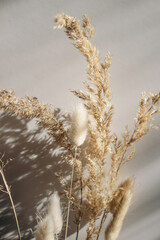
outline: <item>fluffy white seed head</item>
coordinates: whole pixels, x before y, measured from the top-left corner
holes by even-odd
[[[36,240],[54,240],[54,226],[52,218],[48,215],[46,217],[39,222],[36,233]]]
[[[54,233],[57,234],[61,232],[63,224],[62,211],[61,212],[60,200],[59,196],[57,192],[54,192],[51,196],[49,201],[48,208],[48,215],[51,216],[54,224]]]
[[[81,103],[76,106],[74,111],[72,115],[71,121],[72,121],[71,133],[71,137],[73,142],[76,146],[79,146],[83,144],[85,140],[87,135],[88,119],[87,113],[86,109],[82,103]]]

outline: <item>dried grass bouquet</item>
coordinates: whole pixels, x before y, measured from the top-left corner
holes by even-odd
[[[29,119],[36,118],[39,125],[48,130],[48,134],[52,136],[57,146],[64,150],[60,157],[70,166],[70,177],[66,179],[61,172],[58,176],[63,187],[65,196],[68,202],[66,216],[64,220],[60,204],[60,198],[57,192],[54,192],[49,201],[47,214],[38,224],[36,235],[36,240],[51,240],[58,239],[63,228],[64,230],[62,239],[67,239],[69,226],[76,224],[77,231],[76,236],[76,240],[78,239],[82,221],[86,217],[88,222],[85,240],[98,240],[100,232],[109,213],[113,216],[105,231],[105,240],[116,240],[119,234],[126,214],[132,199],[134,180],[131,176],[118,185],[119,171],[124,164],[131,160],[134,156],[135,151],[134,144],[144,136],[153,127],[149,122],[153,120],[153,116],[160,111],[159,105],[160,101],[160,93],[147,95],[144,91],[141,97],[133,131],[129,131],[127,125],[120,140],[115,133],[111,132],[110,127],[113,113],[112,94],[109,84],[109,79],[108,70],[111,64],[111,57],[108,52],[103,62],[101,62],[98,50],[92,44],[90,40],[94,33],[94,29],[91,25],[88,17],[84,15],[82,21],[64,14],[60,14],[55,17],[56,28],[64,28],[67,35],[72,41],[74,45],[86,59],[88,80],[84,82],[86,91],[76,90],[71,90],[81,101],[75,108],[74,112],[70,116],[70,121],[64,119],[62,120],[55,115],[50,105],[39,102],[38,98],[32,97],[18,98],[13,91],[5,90],[0,91],[0,110],[9,111],[18,116],[29,118]],[[7,190],[7,185],[3,171],[4,167],[2,163],[0,170],[2,176]],[[73,211],[75,216],[74,223],[70,221],[70,211]]]

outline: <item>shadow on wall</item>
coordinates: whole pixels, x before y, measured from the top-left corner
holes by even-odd
[[[49,196],[55,191],[62,191],[61,187],[57,177],[54,175],[63,169],[64,176],[70,175],[70,170],[67,165],[59,156],[54,154],[56,149],[53,140],[45,133],[43,129],[39,127],[35,128],[31,127],[33,125],[33,121],[22,118],[20,118],[4,113],[0,114],[0,131],[1,135],[0,142],[0,151],[1,157],[4,153],[3,161],[6,162],[9,158],[14,159],[5,167],[4,173],[9,186],[11,186],[11,192],[16,209],[19,221],[22,237],[23,240],[34,239],[34,232],[36,228],[38,215],[39,216],[43,217],[46,204]],[[14,217],[8,195],[0,191],[0,239],[7,240],[12,239],[17,239],[17,231]],[[62,200],[63,209],[67,207],[67,202]],[[0,185],[3,185],[1,177],[0,179]],[[73,229],[70,234],[74,231]]]

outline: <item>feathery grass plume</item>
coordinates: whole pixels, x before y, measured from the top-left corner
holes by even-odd
[[[135,120],[135,125],[133,130],[132,133],[130,133],[127,125],[125,131],[122,136],[122,141],[120,138],[120,141],[115,133],[113,135],[111,149],[111,166],[109,174],[110,178],[109,189],[109,193],[110,199],[111,197],[114,193],[120,168],[127,162],[131,160],[134,156],[135,150],[134,144],[138,141],[145,135],[147,134],[150,129],[156,127],[153,125],[149,123],[154,120],[153,116],[158,113],[160,112],[160,107],[158,107],[160,103],[160,93],[156,94],[149,93],[148,97],[147,97],[145,92],[143,92],[140,100],[139,107],[137,113],[137,117]],[[134,148],[128,153],[128,150],[132,147]]]
[[[116,192],[116,197],[112,200],[111,205],[111,212],[113,213],[113,217],[106,229],[105,234],[105,239],[108,240],[116,240],[119,235],[120,231],[122,227],[123,221],[128,210],[133,196],[133,185],[134,181],[133,178],[129,178],[121,184]]]
[[[55,234],[59,234],[61,232],[63,224],[62,211],[61,212],[60,200],[59,196],[57,192],[54,192],[51,196],[49,200],[48,207],[48,215],[51,216],[52,220],[53,220],[54,228],[54,232]]]
[[[109,81],[108,70],[111,63],[111,57],[109,53],[107,55],[104,61],[100,63],[99,53],[94,45],[90,42],[90,38],[93,34],[90,34],[91,31],[93,33],[93,28],[90,24],[89,18],[85,15],[82,20],[82,27],[81,29],[80,21],[73,17],[64,14],[56,15],[55,21],[57,22],[58,29],[59,28],[65,27],[67,35],[73,41],[73,45],[84,55],[87,61],[88,65],[87,69],[88,77],[89,82],[85,81],[84,84],[87,91],[86,93],[80,90],[77,91],[75,90],[72,91],[75,95],[83,101],[88,112],[89,117],[88,126],[87,145],[84,151],[85,159],[87,160],[86,169],[88,173],[86,179],[84,179],[83,185],[85,186],[85,190],[86,194],[85,198],[90,206],[92,214],[91,218],[97,218],[97,214],[100,214],[101,210],[105,205],[106,191],[104,184],[106,182],[105,173],[105,162],[107,153],[111,138],[110,131],[110,126],[112,115],[113,107],[111,103],[111,91],[109,87]]]
[[[73,143],[77,146],[79,146],[83,144],[85,140],[87,135],[88,119],[87,112],[83,104],[81,103],[79,103],[75,108],[75,109],[72,115],[71,120],[72,127],[71,128],[71,138]]]
[[[36,233],[36,240],[54,240],[54,227],[52,217],[49,215],[48,215],[38,223],[38,225]]]
[[[88,64],[87,68],[88,80],[83,83],[87,91],[86,92],[79,90],[71,90],[75,95],[83,101],[88,113],[88,126],[87,143],[84,149],[84,157],[86,160],[85,172],[87,173],[83,178],[83,200],[86,200],[88,204],[89,214],[89,225],[87,231],[87,240],[92,239],[98,239],[100,231],[109,211],[110,204],[114,198],[117,185],[119,170],[125,163],[133,158],[135,150],[133,144],[146,134],[151,127],[147,125],[150,120],[153,120],[152,116],[160,111],[160,109],[157,107],[160,101],[160,94],[152,95],[151,93],[147,99],[142,95],[140,107],[134,129],[132,133],[130,133],[127,127],[121,139],[118,139],[117,134],[111,133],[110,128],[113,112],[113,106],[111,102],[111,91],[109,85],[109,79],[108,70],[111,64],[111,57],[109,52],[103,62],[100,61],[99,53],[95,46],[93,46],[90,40],[93,32],[89,18],[85,15],[83,16],[82,23],[75,17],[71,17],[65,14],[60,14],[56,16],[55,21],[57,24],[57,28],[65,28],[67,36],[73,41],[73,45],[84,55]],[[107,154],[111,157],[111,163],[108,176],[107,177],[105,167]],[[102,214],[100,226],[96,226],[96,221]],[[133,146],[132,150],[129,149]]]
[[[39,125],[47,129],[49,134],[53,137],[57,145],[63,147],[68,150],[72,149],[71,148],[71,145],[69,137],[67,132],[64,126],[63,121],[57,119],[52,110],[51,105],[39,102],[39,100],[35,97],[26,96],[25,98],[20,98],[15,95],[14,91],[6,90],[1,90],[0,93],[0,110],[5,110],[10,112],[18,116],[24,117],[30,119],[36,118]]]

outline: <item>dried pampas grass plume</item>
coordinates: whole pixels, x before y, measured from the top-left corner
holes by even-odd
[[[113,217],[107,228],[105,232],[105,239],[108,240],[116,240],[119,235],[121,229],[123,224],[123,222],[129,208],[133,195],[133,186],[134,180],[133,178],[129,178],[125,181],[118,187],[117,194],[111,205],[111,212],[113,213]]]
[[[79,146],[83,144],[86,138],[87,134],[87,132],[88,118],[86,109],[82,103],[79,103],[75,108],[74,112],[73,112],[71,120],[72,124],[71,129],[71,138],[73,143],[77,146]]]
[[[63,223],[62,213],[60,205],[60,200],[59,196],[57,192],[55,192],[55,194],[54,192],[50,198],[50,200],[48,206],[48,215],[51,216],[52,220],[53,220],[54,228],[54,232],[55,234],[59,234],[60,233],[62,229]]]
[[[53,222],[51,216],[48,215],[38,223],[38,225],[36,233],[36,240],[54,240],[54,227]]]

